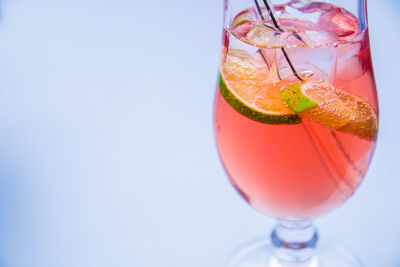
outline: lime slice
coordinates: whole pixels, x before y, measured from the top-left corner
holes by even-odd
[[[329,128],[333,128],[340,131],[344,132],[369,140],[376,140],[378,125],[377,115],[372,106],[365,100],[359,97],[337,88],[326,82],[322,81],[302,81],[283,88],[280,93],[281,98],[286,102],[288,106],[300,116],[319,123]]]
[[[318,103],[311,98],[304,94],[302,89],[300,87],[305,86],[304,82],[300,82],[287,87],[284,90],[280,91],[280,95],[283,100],[285,100],[286,104],[293,110],[297,113],[301,112],[305,110],[318,105]]]
[[[246,117],[258,122],[277,125],[284,124],[297,124],[301,122],[301,118],[292,110],[288,107],[283,99],[279,95],[280,87],[278,85],[279,80],[276,76],[276,68],[274,64],[269,71],[266,66],[255,62],[254,58],[246,52],[242,50],[230,50],[227,55],[225,61],[222,65],[219,80],[219,86],[221,94],[230,105],[238,112]]]

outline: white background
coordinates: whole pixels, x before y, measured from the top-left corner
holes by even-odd
[[[222,19],[222,0],[175,0],[163,1],[113,0],[3,0],[1,4],[0,27],[0,267],[162,267],[221,267],[229,255],[244,242],[260,235],[267,236],[275,221],[256,212],[241,200],[228,182],[219,163],[213,139],[212,106],[220,50]],[[369,0],[369,8],[372,49],[381,107],[381,120],[378,146],[372,165],[364,183],[354,197],[341,208],[317,220],[322,238],[333,238],[353,249],[369,267],[400,267],[400,178],[399,174],[400,128],[400,66],[399,46],[400,42],[400,6],[396,0]]]

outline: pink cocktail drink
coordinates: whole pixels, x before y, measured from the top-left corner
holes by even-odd
[[[329,211],[346,201],[359,186],[366,172],[375,147],[378,124],[378,106],[368,38],[368,29],[361,26],[357,18],[348,11],[326,3],[317,2],[308,6],[280,5],[275,7],[283,32],[271,30],[258,22],[255,10],[251,8],[239,13],[224,32],[224,48],[220,72],[220,80],[215,102],[215,131],[219,154],[231,182],[247,202],[265,214],[280,218],[311,218]],[[305,15],[304,19],[291,17],[291,9]],[[288,64],[288,57],[293,65]]]

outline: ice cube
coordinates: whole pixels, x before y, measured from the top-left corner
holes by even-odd
[[[338,60],[342,61],[346,61],[353,57],[357,56],[360,54],[361,48],[361,43],[358,42],[356,43],[341,44],[338,48]]]
[[[271,40],[270,45],[270,47],[286,47],[290,48],[291,47],[306,46],[306,45],[298,36],[296,32],[290,31],[285,31],[275,36],[275,38]]]
[[[279,20],[280,23],[285,30],[300,31],[312,30],[316,30],[318,29],[317,25],[310,21],[296,18],[283,18]]]
[[[268,47],[271,42],[275,37],[276,33],[264,25],[258,24],[259,25],[255,25],[250,31],[249,30],[245,38],[245,40],[252,44],[262,47]]]
[[[259,68],[265,70],[263,71],[258,71],[260,72],[264,72],[268,73],[275,61],[276,61],[275,50],[271,49],[258,49],[258,50],[254,57],[257,64],[256,64]]]
[[[278,18],[281,14],[286,13],[286,4],[278,4],[273,6],[274,8],[275,14]]]
[[[361,76],[365,71],[362,65],[362,61],[360,58],[361,43],[349,43],[347,44],[343,44],[338,46],[337,67],[337,78],[341,80],[351,80],[356,79]]]
[[[290,48],[290,45],[295,46],[307,46],[307,43],[303,40],[299,34],[299,32],[302,32],[310,30],[315,31],[319,28],[313,23],[313,22],[296,18],[284,18],[279,20],[284,30],[291,33],[285,36],[285,42]]]
[[[304,13],[311,13],[323,11],[326,11],[334,8],[335,7],[331,4],[322,2],[308,2],[304,3],[300,2],[302,3],[293,4],[291,5],[300,11]]]
[[[312,49],[304,47],[300,47],[292,48],[285,49],[287,54],[291,61],[298,74],[302,74],[303,71],[313,71],[312,79],[321,78],[328,81],[333,81],[334,76],[336,69],[336,48],[328,46],[324,47],[321,47],[317,49]],[[282,70],[286,67],[290,71],[290,67],[287,63],[283,54],[278,52],[277,59],[279,65],[279,70]],[[282,73],[282,76],[285,76],[285,73]]]
[[[286,47],[307,46],[296,33],[292,31],[286,31],[279,33],[272,30],[264,25],[259,24],[252,28],[243,39],[249,43],[255,45],[259,47],[270,48]]]
[[[292,0],[288,3],[286,4],[288,5],[297,9],[297,8],[301,7],[310,2],[312,1],[310,0]]]
[[[335,45],[336,39],[335,39],[331,36],[325,32],[320,31],[308,30],[309,31],[300,32],[298,33],[301,38],[307,45],[309,47],[313,48],[325,46],[330,46]]]
[[[322,13],[318,21],[318,26],[323,30],[328,33],[332,36],[341,41],[345,41],[353,39],[361,30],[361,26],[359,20],[352,13],[342,8],[336,7],[328,11]]]
[[[260,80],[267,84],[276,83],[280,81],[280,79],[278,75],[277,66],[275,56],[276,55],[275,51],[274,51],[270,49],[264,50],[260,49],[255,58],[257,63],[257,72]]]
[[[305,14],[297,9],[289,5],[286,5],[285,8],[285,12],[281,14],[282,15],[278,17],[280,18],[303,18]]]

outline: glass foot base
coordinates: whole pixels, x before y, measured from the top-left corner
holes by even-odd
[[[236,253],[228,264],[227,267],[364,267],[364,264],[353,254],[341,246],[333,242],[323,242],[325,241],[318,242],[314,255],[311,259],[306,262],[294,263],[287,263],[283,262],[274,255],[274,247],[264,239],[263,241],[254,242]]]

